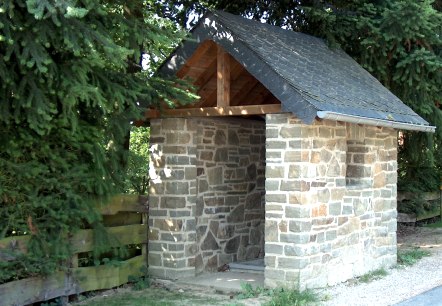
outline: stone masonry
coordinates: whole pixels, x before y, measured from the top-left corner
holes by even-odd
[[[201,120],[198,126],[197,165],[197,180],[196,229],[198,248],[195,265],[197,273],[204,271],[215,271],[224,264],[239,261],[264,257],[264,220],[265,144],[265,122],[233,118],[229,119]]]
[[[204,271],[214,271],[226,262],[265,257],[265,285],[269,287],[284,286],[302,289],[332,285],[382,267],[387,267],[396,264],[396,224],[397,138],[396,131],[392,129],[321,120],[307,126],[291,114],[267,114],[265,122],[234,118],[189,118],[157,119],[151,121],[151,131],[149,247],[149,273],[153,276],[176,279],[194,275]]]
[[[332,285],[382,267],[387,267],[396,264],[396,219],[397,139],[396,131],[389,128],[382,128],[323,120],[307,126],[290,114],[267,114],[266,119],[266,168],[265,285],[269,287],[284,286],[302,289]]]
[[[150,157],[149,172],[150,178],[149,201],[149,235],[148,254],[149,274],[157,277],[173,279],[195,275],[194,260],[196,249],[195,215],[196,201],[196,155],[197,127],[192,120],[179,118],[163,119],[151,120],[150,141]]]
[[[205,271],[214,271],[221,265],[234,261],[264,257],[264,240],[265,122],[231,118],[221,119],[174,118],[151,120],[150,186],[149,197],[150,205],[149,228],[149,273],[153,276],[175,279],[193,275]]]

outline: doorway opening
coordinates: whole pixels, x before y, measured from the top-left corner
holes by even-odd
[[[260,264],[263,270],[264,247],[265,199],[265,120],[259,117],[250,119],[231,117],[227,118],[198,119],[196,153],[197,178],[196,183],[196,233],[197,253],[195,259],[195,265],[196,273],[216,271],[227,265],[238,262],[244,264],[248,261],[253,261]]]

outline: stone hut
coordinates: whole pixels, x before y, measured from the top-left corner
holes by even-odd
[[[191,33],[193,39],[185,41],[160,68],[160,73],[193,80],[201,98],[196,104],[158,112],[153,110],[145,113],[151,127],[150,193],[149,272],[152,276],[177,279],[215,271],[224,264],[263,258],[266,287],[288,286],[300,289],[332,285],[382,267],[389,267],[396,263],[396,233],[397,131],[403,129],[432,132],[434,128],[416,114],[340,49],[331,49],[320,39],[215,10],[205,15]]]

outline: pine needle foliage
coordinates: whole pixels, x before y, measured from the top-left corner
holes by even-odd
[[[177,81],[154,78],[150,71],[140,72],[140,56],[143,51],[151,57],[151,68],[156,66],[155,60],[161,60],[184,35],[177,27],[149,12],[149,3],[145,1],[110,1],[88,0],[51,1],[45,0],[5,0],[0,3],[0,239],[17,235],[30,235],[25,255],[11,254],[8,261],[0,261],[0,283],[28,276],[51,273],[70,257],[68,238],[79,229],[100,224],[100,218],[93,203],[120,191],[125,174],[123,145],[132,121],[142,114],[136,103],[154,107],[160,100],[188,102],[195,98],[183,84],[176,88]]]
[[[327,7],[320,5],[310,8],[309,18],[315,23],[326,24],[325,30],[319,32],[314,28],[309,29],[313,34],[327,38],[330,43],[339,45],[382,83],[417,113],[431,124],[437,127],[436,133],[409,132],[405,131],[400,133],[399,152],[398,188],[405,191],[422,192],[437,190],[442,182],[442,157],[440,148],[442,141],[442,91],[440,85],[442,81],[442,13],[440,5],[430,0],[415,1],[409,0],[375,1],[352,0],[350,1],[332,1],[333,5]]]

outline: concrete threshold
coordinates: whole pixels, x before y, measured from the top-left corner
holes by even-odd
[[[230,270],[230,271],[241,272],[259,272],[263,273],[265,269],[264,265],[264,261],[263,257],[258,259],[251,260],[240,262],[234,262],[229,264]]]
[[[181,284],[201,286],[212,288],[224,292],[241,292],[241,283],[248,283],[255,287],[264,287],[264,273],[260,273],[257,271],[245,272],[227,271],[225,272],[218,272],[202,274],[197,276],[183,279],[176,281],[177,284],[183,283]]]

